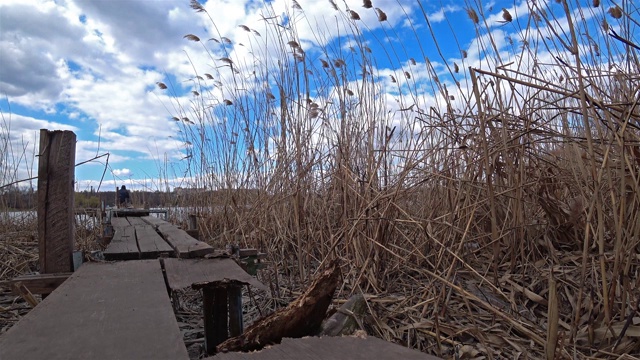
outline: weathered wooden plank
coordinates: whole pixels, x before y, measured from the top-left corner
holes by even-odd
[[[32,294],[49,294],[67,279],[72,273],[60,273],[56,274],[46,274],[24,275],[14,278],[11,280],[1,283],[0,285],[11,287],[11,284],[21,282]],[[19,293],[13,292],[16,296]]]
[[[205,349],[208,354],[214,354],[217,346],[228,338],[228,295],[226,287],[206,286],[202,289],[203,297],[203,314],[205,338]]]
[[[123,217],[124,218],[117,218],[115,217],[111,219],[111,224],[114,228],[125,227],[131,225],[128,219]]]
[[[148,226],[150,224],[148,224],[140,217],[128,217],[126,218],[130,225],[136,226],[140,225],[144,226]]]
[[[141,258],[144,259],[148,259],[157,258],[160,253],[173,253],[172,247],[154,230],[152,226],[144,224],[146,225],[136,225],[135,228],[136,237]]]
[[[109,263],[85,263],[74,274],[20,321],[0,337],[0,359],[188,359],[188,355],[170,303],[160,265],[157,259]]]
[[[173,248],[177,257],[182,258],[190,258],[201,257],[214,251],[212,247],[205,243],[197,240],[190,236],[184,231],[170,224],[163,224],[158,226],[157,230],[162,236]]]
[[[114,236],[107,248],[103,253],[106,260],[131,260],[140,259],[140,254],[136,239],[135,228],[130,225],[128,226],[115,228]]]
[[[149,216],[150,212],[150,210],[146,209],[112,209],[111,211],[112,217],[136,217]]]
[[[229,337],[235,337],[241,335],[243,331],[243,322],[242,299],[242,287],[237,285],[233,284],[227,287],[228,299],[229,327]]]
[[[168,222],[157,217],[153,216],[145,216],[141,218],[141,219],[156,229],[161,225],[171,225]]]
[[[169,258],[164,260],[164,266],[168,284],[171,290],[176,290],[190,287],[194,285],[199,286],[219,282],[235,282],[245,284],[249,284],[260,289],[267,290],[267,287],[256,279],[248,274],[233,260],[229,258],[197,259],[181,259]]]
[[[244,353],[222,353],[206,359],[223,360],[299,360],[303,359],[326,360],[340,359],[361,360],[396,360],[400,359],[409,360],[442,360],[436,357],[373,337],[308,337],[296,339],[284,338],[282,343],[259,351]]]
[[[72,253],[75,240],[74,221],[74,182],[76,135],[71,131],[49,131],[41,128],[40,135],[38,170],[38,212],[39,262],[41,273],[56,273],[73,271]]]

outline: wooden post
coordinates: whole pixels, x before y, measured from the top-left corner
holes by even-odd
[[[228,293],[226,287],[213,285],[207,285],[202,288],[203,292],[204,332],[205,330],[205,349],[208,355],[213,355],[216,351],[216,346],[228,338],[228,310],[227,303]]]
[[[71,131],[49,131],[41,128],[40,135],[40,144],[38,170],[38,224],[40,273],[63,273],[73,271],[73,263],[72,256],[75,237],[74,228],[74,182],[76,135]]]
[[[197,225],[197,218],[195,214],[189,214],[188,216],[188,220],[189,222],[188,227],[187,234],[196,239],[199,239],[199,237]]]
[[[230,337],[233,337],[241,335],[243,331],[243,323],[242,300],[242,289],[241,285],[231,284],[228,289],[228,297],[229,319],[229,332]]]

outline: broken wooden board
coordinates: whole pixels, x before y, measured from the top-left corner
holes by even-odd
[[[154,216],[145,216],[140,218],[148,224],[152,226],[156,229],[161,225],[169,224],[171,224],[166,221]]]
[[[242,351],[248,351],[260,349],[267,345],[278,343],[285,337],[297,338],[310,335],[319,329],[321,323],[331,302],[340,277],[340,268],[338,262],[334,261],[318,276],[304,293],[286,307],[277,311],[270,315],[257,321],[249,327],[241,335],[227,340],[217,346],[217,352]]]
[[[119,226],[114,228],[114,235],[110,243],[107,248],[103,253],[106,260],[135,260],[140,259],[140,253],[138,248],[134,226],[129,225],[123,227]]]
[[[190,287],[194,287],[198,288],[210,284],[223,282],[248,284],[262,290],[267,290],[266,286],[244,271],[233,259],[227,258],[199,259],[182,259],[168,258],[163,260],[168,285],[171,290],[177,290]]]
[[[160,236],[152,226],[148,224],[138,217],[127,218],[131,225],[135,226],[135,230],[138,247],[140,254],[140,258],[145,259],[154,259],[163,253],[172,253],[173,251],[172,247]]]
[[[171,246],[174,250],[176,257],[181,258],[193,258],[202,257],[207,254],[211,253],[215,250],[211,246],[190,236],[184,231],[165,221],[156,217],[150,216],[141,217],[142,219],[157,230],[161,235]]]
[[[159,260],[141,260],[109,263],[84,263],[74,274],[20,321],[0,337],[0,359],[153,359],[189,359],[167,292]]]
[[[170,244],[178,258],[193,258],[202,257],[207,254],[211,253],[215,250],[211,246],[190,236],[184,231],[169,223],[157,225],[157,230],[166,241]]]
[[[169,254],[174,252],[172,248],[150,225],[141,226],[135,226],[136,236],[140,253],[140,257],[143,259],[156,259],[160,254],[164,253]]]
[[[281,344],[275,345],[260,351],[245,353],[221,353],[206,359],[217,360],[294,360],[303,359],[326,360],[342,359],[359,360],[400,360],[442,360],[439,358],[373,337],[308,337],[304,338],[292,339],[288,338],[283,339]]]

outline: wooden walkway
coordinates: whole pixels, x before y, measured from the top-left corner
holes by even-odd
[[[326,360],[343,359],[358,360],[441,360],[441,359],[373,337],[362,338],[350,336],[348,337],[309,337],[298,339],[284,338],[282,343],[259,351],[244,353],[223,353],[206,359],[217,360],[296,360],[303,359]]]
[[[153,216],[147,216],[139,217],[129,216],[127,217],[112,217],[111,222],[114,232],[113,238],[104,253],[105,260],[123,260],[154,259],[163,254],[180,258],[190,258],[201,257],[214,251],[211,246],[190,236],[184,231],[165,221]]]
[[[189,236],[183,231],[161,219],[147,216],[112,217],[113,238],[104,253],[107,260],[132,260],[136,261],[92,262],[84,264],[64,281],[58,287],[19,322],[0,337],[0,360],[15,359],[188,359],[187,351],[172,308],[171,291],[193,286],[206,290],[211,286],[226,296],[226,287],[232,287],[238,296],[229,298],[228,307],[241,310],[235,318],[226,309],[217,304],[217,308],[203,306],[205,323],[211,323],[217,318],[235,320],[236,330],[242,332],[240,287],[249,284],[265,290],[264,285],[248,274],[231,258],[191,259],[166,258],[162,255],[183,258],[199,257],[214,251],[210,246]],[[206,337],[224,341],[232,332],[220,333],[224,330],[216,321],[218,334],[204,332]],[[32,280],[22,279],[29,287],[50,282],[51,273]],[[143,211],[133,215],[145,215]]]
[[[231,258],[201,258],[214,251],[210,246],[191,237],[184,231],[157,217],[151,217],[142,210],[124,212],[127,216],[111,217],[114,237],[103,254],[107,260],[130,260],[134,261],[94,262],[84,264],[74,273],[56,277],[56,274],[41,275],[36,279],[22,281],[34,289],[50,287],[53,280],[63,283],[15,325],[0,337],[0,360],[25,359],[188,359],[188,353],[172,307],[177,301],[174,291],[189,287],[203,289],[203,319],[205,335],[205,349],[212,355],[216,346],[229,337],[237,336],[243,333],[241,294],[241,286],[250,285],[265,290],[265,286],[247,273]],[[281,359],[410,359],[432,360],[437,358],[374,338],[322,338],[284,339],[283,343],[258,352],[220,354],[212,358],[225,360],[240,359],[258,360]]]
[[[85,263],[74,274],[0,338],[0,359],[185,359],[189,358],[170,301],[158,259],[109,263]]]

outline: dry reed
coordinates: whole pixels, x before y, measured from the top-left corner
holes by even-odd
[[[195,86],[204,97],[190,107],[176,102],[176,110],[197,119],[195,127],[184,123],[185,140],[193,144],[190,166],[196,188],[208,189],[184,204],[200,214],[206,235],[216,247],[231,242],[269,252],[272,296],[279,296],[282,288],[297,289],[305,284],[319,265],[335,257],[343,260],[344,281],[339,298],[362,292],[368,301],[369,313],[362,325],[370,334],[443,357],[530,358],[612,358],[640,353],[640,328],[637,323],[640,282],[640,114],[638,110],[639,66],[633,35],[638,9],[632,5],[572,9],[567,1],[552,11],[530,2],[529,38],[511,46],[507,60],[484,14],[470,1],[464,7],[479,37],[478,49],[458,49],[462,57],[452,62],[442,56],[441,63],[455,65],[448,71],[437,73],[426,55],[422,64],[401,59],[405,48],[385,41],[385,55],[399,70],[380,75],[356,22],[361,16],[354,11],[338,12],[353,45],[352,52],[327,44],[321,59],[297,58],[290,48],[301,43],[294,26],[280,27],[275,13],[263,14],[268,25],[262,34],[280,46],[266,54],[256,41],[251,49],[257,60],[237,59],[227,52],[240,73],[219,72],[213,76],[222,81],[226,107],[208,106],[221,100],[202,83]],[[416,65],[423,65],[437,102],[430,103],[417,85]],[[608,16],[620,22],[620,40],[584,19],[588,10],[596,25]],[[389,105],[380,96],[385,81],[395,88],[400,108],[389,118]],[[438,48],[437,36],[424,28],[416,31],[416,42],[431,36]],[[523,21],[503,9],[504,27]],[[251,73],[261,81],[248,82],[241,72]],[[388,20],[384,11],[374,9],[380,21]],[[318,43],[328,36],[318,30]],[[474,59],[467,56],[472,50],[481,55]],[[559,28],[559,22],[568,22],[568,30]],[[546,52],[545,61],[534,60]],[[212,54],[229,49],[210,49]]]

